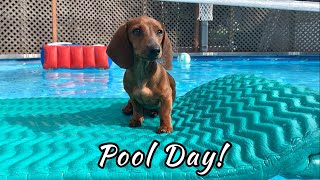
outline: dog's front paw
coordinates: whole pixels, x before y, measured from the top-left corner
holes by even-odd
[[[143,117],[139,118],[138,120],[134,119],[131,119],[129,122],[129,126],[132,127],[136,127],[141,126],[144,119]]]
[[[173,130],[172,126],[159,126],[157,130],[158,135],[159,134],[164,133],[171,133]]]

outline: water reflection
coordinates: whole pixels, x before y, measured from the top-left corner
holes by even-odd
[[[184,70],[188,70],[189,72],[191,65],[190,63],[179,63],[180,68]]]
[[[108,89],[108,85],[110,81],[109,75],[109,71],[102,72],[97,70],[95,71],[84,72],[71,71],[67,72],[53,71],[43,71],[42,76],[43,81],[46,82],[45,85],[53,94],[64,96],[71,95],[91,93],[100,93],[100,91]]]

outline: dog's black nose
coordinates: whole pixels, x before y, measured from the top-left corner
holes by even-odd
[[[152,45],[154,46],[151,46],[147,49],[149,49],[149,54],[152,56],[158,56],[159,55],[161,50],[160,51],[160,46],[156,45]]]
[[[159,55],[160,51],[160,48],[153,48],[155,49],[151,49],[151,53],[157,55]]]

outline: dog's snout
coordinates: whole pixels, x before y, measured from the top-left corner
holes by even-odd
[[[154,56],[158,56],[159,55],[161,50],[160,51],[160,46],[158,45],[151,45],[148,47],[149,55]]]

